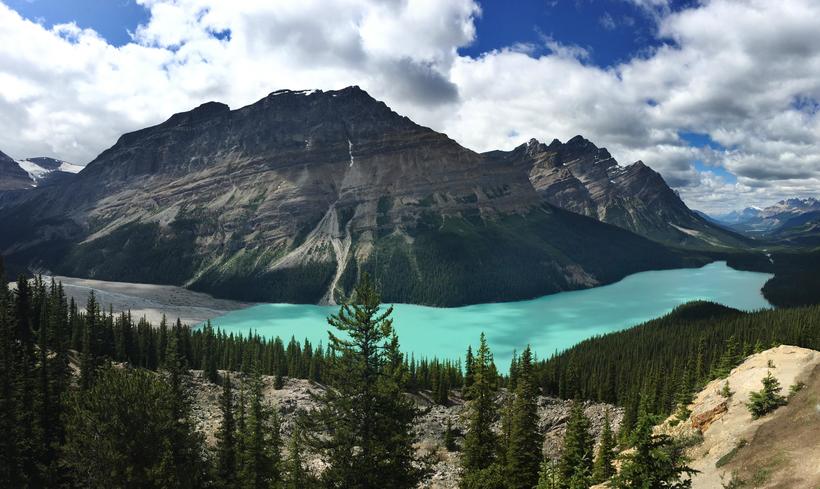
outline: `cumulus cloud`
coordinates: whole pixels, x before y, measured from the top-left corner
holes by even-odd
[[[187,110],[207,100],[219,100],[238,108],[279,88],[337,89],[354,83],[420,123],[446,133],[473,150],[509,149],[532,137],[548,140],[583,134],[626,164],[639,158],[662,173],[692,207],[714,211],[741,205],[764,205],[786,196],[815,194],[820,182],[820,28],[820,4],[812,0],[706,0],[675,12],[667,0],[627,0],[643,8],[656,22],[656,33],[666,43],[609,69],[591,65],[587,49],[544,38],[541,45],[514,45],[475,57],[460,56],[457,49],[474,42],[480,7],[474,0],[237,0],[137,0],[150,11],[149,21],[135,30],[132,42],[116,48],[91,30],[70,23],[48,29],[19,15],[0,2],[0,149],[16,157],[46,154],[84,163],[112,144],[121,133],[162,121],[174,112]],[[693,148],[679,136],[684,132],[706,133],[723,149]],[[718,172],[696,171],[693,161],[732,172],[738,179],[729,183]]]

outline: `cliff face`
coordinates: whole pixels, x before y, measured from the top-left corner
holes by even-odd
[[[533,182],[533,174],[514,161],[477,154],[445,136],[399,115],[357,87],[335,91],[275,92],[254,104],[233,111],[220,103],[207,103],[191,111],[174,115],[162,124],[124,135],[69,182],[32,191],[0,207],[0,221],[13,232],[0,237],[0,247],[13,263],[49,269],[61,274],[113,280],[179,284],[233,298],[261,301],[330,302],[350,291],[359,273],[367,271],[382,283],[385,300],[447,305],[522,298],[610,282],[635,271],[680,266],[680,258],[659,245],[635,235],[550,205]]]
[[[620,166],[607,150],[596,146],[579,135],[564,143],[554,140],[549,146],[534,139],[510,152],[489,152],[488,156],[524,168],[537,192],[553,205],[615,225],[666,244],[704,248],[717,248],[743,245],[745,239],[710,223],[689,209],[659,174],[640,161],[627,166]]]

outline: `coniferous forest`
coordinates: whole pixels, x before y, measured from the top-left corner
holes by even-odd
[[[624,331],[587,340],[541,361],[528,347],[514,359],[508,374],[500,375],[483,334],[475,349],[467,347],[466,362],[406,356],[392,328],[391,309],[381,307],[378,292],[366,277],[357,285],[353,300],[328,319],[333,329],[326,344],[227,334],[207,325],[194,330],[177,322],[153,325],[126,312],[106,311],[91,293],[83,306],[66,299],[59,283],[20,278],[13,288],[0,286],[0,487],[157,487],[340,488],[415,487],[429,474],[430,462],[415,454],[412,426],[420,411],[406,392],[428,391],[434,402],[445,404],[454,389],[467,401],[464,438],[457,444],[449,427],[447,446],[460,450],[462,488],[581,488],[611,478],[612,487],[685,487],[686,463],[677,441],[652,433],[652,425],[684,404],[708,380],[724,376],[748,354],[782,343],[820,349],[820,306],[746,313],[709,303],[690,303],[661,318]],[[578,401],[569,421],[560,460],[543,460],[537,414],[538,395],[607,402],[626,408],[619,434],[607,426],[597,444]],[[293,436],[283,440],[278,411],[263,398],[262,375],[274,376],[277,388],[290,376],[330,386],[317,399],[319,410],[299,417]],[[192,416],[192,368],[220,386],[220,423],[214,446],[207,445]],[[319,474],[307,469],[303,457],[308,452],[320,454],[326,466]],[[507,404],[498,406],[497,397],[502,388],[509,393]],[[615,476],[614,459],[621,457],[621,471]]]

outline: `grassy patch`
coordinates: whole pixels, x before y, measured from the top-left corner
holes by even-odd
[[[734,458],[738,451],[744,447],[748,444],[747,440],[741,439],[734,448],[721,457],[715,464],[716,468],[719,468],[729,463]]]

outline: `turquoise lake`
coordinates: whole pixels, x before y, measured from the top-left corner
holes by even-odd
[[[701,268],[643,272],[629,276],[614,284],[584,290],[560,293],[523,301],[481,304],[451,308],[439,308],[406,304],[395,304],[393,319],[404,352],[414,352],[416,357],[462,358],[468,344],[476,345],[480,332],[485,332],[499,368],[506,371],[513,351],[530,344],[538,356],[543,357],[595,335],[621,330],[667,313],[676,306],[697,299],[709,300],[747,311],[772,307],[759,291],[771,274],[740,271],[729,268],[725,262],[715,262]],[[313,343],[327,343],[327,316],[338,311],[338,307],[328,306],[284,304],[261,304],[245,309],[234,311],[212,320],[213,325],[225,331],[246,334],[252,330],[266,337],[281,336],[285,342],[293,335],[300,340],[307,338]]]

